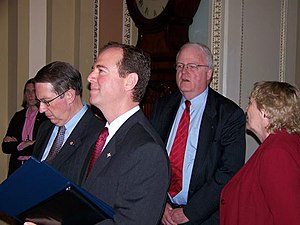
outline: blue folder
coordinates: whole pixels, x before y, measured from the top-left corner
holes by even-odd
[[[113,209],[108,205],[67,179],[46,163],[31,158],[0,185],[0,212],[4,213],[23,223],[28,218],[32,218],[31,221],[37,221],[41,218],[49,218],[67,225],[84,225],[94,224],[108,218],[112,218],[114,214]]]

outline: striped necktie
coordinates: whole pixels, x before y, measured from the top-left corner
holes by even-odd
[[[179,123],[176,134],[170,153],[169,159],[170,159],[172,177],[171,175],[171,181],[169,189],[169,193],[171,197],[173,197],[177,195],[182,189],[182,176],[184,157],[188,135],[190,119],[190,105],[191,105],[190,101],[186,100],[185,102],[186,106]]]
[[[94,148],[91,159],[88,169],[87,176],[88,176],[92,169],[98,158],[102,152],[104,145],[109,134],[108,132],[108,128],[106,127],[104,127],[102,131],[100,133]]]
[[[64,135],[66,130],[65,126],[60,126],[57,135],[53,143],[49,153],[46,159],[47,162],[52,162],[53,160],[56,156],[60,150],[63,144],[64,139]]]

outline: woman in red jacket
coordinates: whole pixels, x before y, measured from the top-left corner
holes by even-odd
[[[287,83],[269,81],[256,83],[251,93],[249,103],[247,109],[247,128],[255,134],[261,143],[258,148],[248,161],[223,189],[220,200],[220,209],[221,225],[300,225],[300,121],[299,90]]]

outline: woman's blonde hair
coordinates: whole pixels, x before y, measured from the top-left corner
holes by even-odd
[[[300,118],[299,111],[300,107],[299,98],[300,94],[297,88],[289,84],[284,82],[272,81],[262,81],[254,84],[254,88],[251,92],[250,96],[256,101],[258,109],[263,112],[268,119],[269,117],[270,123],[268,127],[267,126],[268,131],[272,133],[276,130],[280,130],[285,129],[288,133],[300,135]]]

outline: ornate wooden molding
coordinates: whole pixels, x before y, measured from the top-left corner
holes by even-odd
[[[288,0],[281,0],[281,9],[280,28],[280,44],[279,63],[279,81],[283,82],[284,80],[285,82],[286,61],[287,41],[287,23],[288,5]]]
[[[122,43],[127,44],[132,44],[132,20],[129,14],[127,7],[126,0],[123,0],[123,20],[122,39]]]
[[[241,0],[241,31],[240,44],[241,42],[240,51],[240,76],[239,93],[239,106],[241,106],[242,100],[242,87],[243,69],[243,62],[244,54],[243,56],[244,50],[244,9],[245,11],[244,4],[244,0]]]
[[[94,35],[93,54],[93,55],[94,60],[95,62],[98,55],[99,49],[100,35],[99,37],[100,23],[100,18],[99,14],[100,10],[100,0],[94,0]]]
[[[213,55],[214,65],[214,72],[213,79],[210,86],[215,90],[218,91],[219,89],[219,83],[221,59],[221,55],[222,47],[221,49],[222,33],[223,31],[222,26],[222,9],[223,11],[222,4],[222,0],[213,0],[212,5],[212,10],[211,39],[211,51]]]

